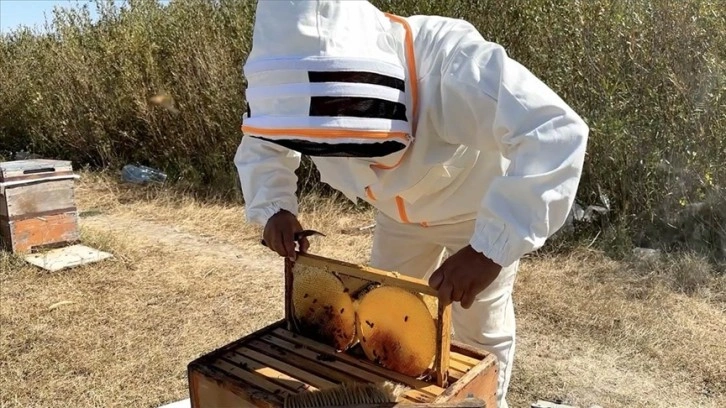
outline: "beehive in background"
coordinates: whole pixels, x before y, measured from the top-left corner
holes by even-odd
[[[19,160],[0,163],[0,239],[4,248],[9,251],[17,253],[31,252],[35,249],[61,246],[80,240],[78,216],[74,192],[74,182],[78,176],[73,173],[71,162],[55,160]]]

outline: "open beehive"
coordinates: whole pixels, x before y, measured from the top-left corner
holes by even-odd
[[[439,305],[435,291],[424,281],[385,271],[308,254],[299,254],[296,262],[285,261],[285,315],[284,319],[202,356],[187,365],[191,404],[195,408],[220,407],[283,407],[286,396],[319,390],[345,383],[392,383],[404,386],[406,391],[399,396],[400,402],[423,403],[456,402],[471,396],[484,400],[488,407],[496,407],[497,366],[493,355],[451,340],[451,305]]]

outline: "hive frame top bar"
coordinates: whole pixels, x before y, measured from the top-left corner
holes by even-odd
[[[296,263],[316,267],[331,273],[337,273],[361,279],[397,287],[437,298],[438,310],[436,322],[437,332],[437,342],[436,353],[433,367],[436,375],[436,385],[446,388],[448,381],[449,358],[451,343],[451,304],[445,305],[438,301],[437,292],[423,280],[401,275],[398,273],[332,259],[317,255],[298,252],[296,261],[285,260],[285,318],[290,329],[293,315],[291,295],[292,289],[293,270]]]
[[[12,181],[26,179],[44,178],[55,175],[65,175],[72,174],[73,170],[71,161],[40,159],[30,159],[28,160],[20,160],[0,162],[0,181]]]
[[[297,263],[318,267],[332,273],[335,272],[357,278],[397,287],[432,296],[437,297],[439,293],[430,286],[426,281],[402,275],[398,273],[331,259],[321,256],[297,252]]]

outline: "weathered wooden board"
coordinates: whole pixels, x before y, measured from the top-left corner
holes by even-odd
[[[78,244],[54,249],[41,253],[26,255],[25,260],[31,264],[52,272],[102,261],[111,257],[114,255],[83,245]]]
[[[78,218],[77,211],[70,211],[61,213],[44,216],[39,216],[27,219],[10,221],[6,223],[0,223],[3,231],[2,237],[5,248],[13,252],[27,252],[37,247],[66,243],[71,243],[80,240],[80,232],[78,226]]]
[[[0,181],[23,180],[27,180],[40,178],[44,178],[50,176],[68,174],[72,174],[72,165],[70,161],[38,159],[33,159],[31,160],[21,160],[2,162],[0,164]]]
[[[8,220],[15,220],[32,217],[38,215],[49,214],[66,211],[76,210],[74,191],[74,179],[62,179],[49,181],[39,180],[25,184],[16,185],[4,189],[4,194],[0,195],[0,219],[6,216]]]

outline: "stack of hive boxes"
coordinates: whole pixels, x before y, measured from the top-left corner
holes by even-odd
[[[80,237],[78,222],[78,214],[74,194],[74,180],[79,177],[73,173],[71,162],[54,160],[18,160],[0,163],[0,240],[6,250],[17,253],[26,253],[37,249],[62,246],[78,241]]]

